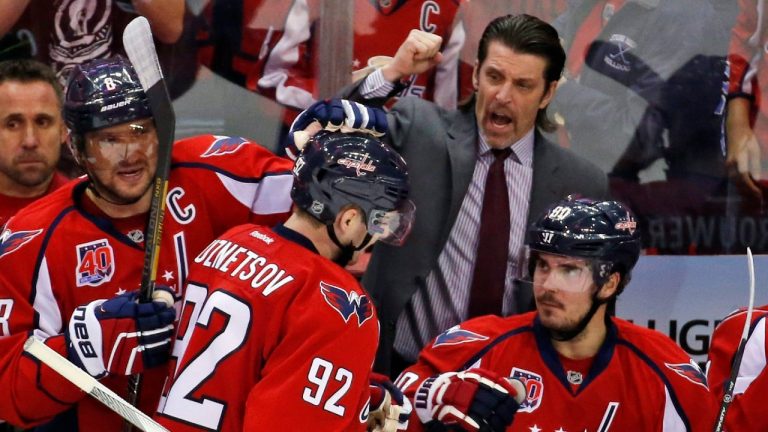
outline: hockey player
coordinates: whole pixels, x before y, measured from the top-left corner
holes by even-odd
[[[63,96],[53,69],[34,60],[23,59],[19,60],[8,60],[0,62],[0,227],[19,210],[44,195],[53,191],[68,181],[67,177],[55,170],[67,131],[61,115]]]
[[[157,137],[147,99],[129,62],[119,56],[76,67],[68,83],[64,111],[74,154],[88,176],[71,182],[17,214],[6,226],[0,241],[0,394],[0,418],[24,428],[45,422],[51,430],[119,430],[122,419],[22,352],[22,343],[31,333],[124,397],[128,375],[168,359],[173,312],[155,302],[141,306],[132,301],[140,283],[145,253],[144,233],[151,199],[150,188],[157,164]],[[212,240],[231,227],[252,220],[269,225],[287,219],[290,209],[291,163],[242,138],[203,136],[180,141],[174,145],[158,267],[158,283],[169,286],[180,299],[190,260]],[[155,411],[167,367],[144,369],[143,388],[139,396],[140,408],[151,415]],[[122,340],[118,335],[138,331],[158,331],[156,339]],[[138,345],[142,353],[134,362],[129,354]],[[83,348],[91,345],[99,348],[89,352]]]
[[[362,249],[378,241],[401,244],[409,233],[414,209],[408,198],[409,184],[405,163],[397,153],[368,134],[321,131],[311,139],[296,161],[294,170],[295,180],[291,195],[296,206],[287,222],[274,228],[250,224],[231,229],[197,255],[191,268],[173,354],[178,360],[155,417],[172,431],[203,430],[279,430],[289,422],[291,430],[334,431],[365,430],[368,414],[369,376],[378,340],[378,320],[369,295],[343,267],[355,259]]]
[[[765,337],[768,324],[768,304],[754,309],[749,334],[733,391],[733,399],[725,416],[725,430],[747,432],[768,430],[768,416],[765,412],[764,394],[768,386],[768,372],[766,372],[766,348]],[[711,388],[718,401],[721,401],[725,392],[725,383],[729,378],[747,314],[745,310],[739,310],[726,317],[714,331],[709,352],[709,364],[707,375]]]
[[[714,401],[708,391],[704,375],[690,358],[666,336],[607,315],[606,309],[624,289],[641,251],[634,218],[625,206],[613,201],[569,200],[557,202],[532,224],[526,236],[531,256],[529,262],[537,311],[509,317],[485,316],[464,322],[440,334],[421,352],[418,362],[400,375],[396,383],[413,401],[416,416],[412,416],[409,430],[578,431],[702,431],[710,429],[714,418]],[[516,379],[524,384],[525,392],[516,392],[509,384]],[[517,396],[521,401],[516,411],[510,407],[510,396]]]

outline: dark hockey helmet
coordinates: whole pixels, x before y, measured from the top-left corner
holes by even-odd
[[[402,244],[410,231],[416,207],[408,200],[409,184],[406,164],[402,157],[390,147],[369,134],[320,131],[309,141],[296,160],[294,167],[294,183],[291,194],[296,205],[326,225],[332,224],[340,211],[349,204],[357,205],[364,213],[369,233],[377,235],[380,241],[397,245]]]
[[[138,119],[152,116],[146,95],[131,62],[119,55],[105,59],[99,59],[74,67],[69,75],[64,106],[64,118],[68,127],[73,134],[81,136],[88,132]]]
[[[527,243],[531,251],[535,251],[596,260],[603,263],[612,263],[610,273],[617,271],[624,275],[630,272],[638,260],[641,248],[639,234],[634,216],[626,206],[616,201],[595,201],[587,199],[573,199],[569,197],[553,205],[529,227],[527,234]]]

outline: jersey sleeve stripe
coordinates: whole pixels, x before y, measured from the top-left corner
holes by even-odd
[[[38,329],[44,333],[46,337],[55,335],[62,332],[62,317],[52,290],[49,271],[47,263],[47,258],[43,257],[41,264],[37,273],[37,278],[35,288],[35,295],[33,307],[39,316],[39,320],[37,324]],[[37,337],[41,335],[36,332]]]
[[[680,430],[691,431],[691,424],[684,411],[678,397],[674,393],[673,388],[669,380],[656,363],[655,363],[635,345],[628,341],[623,339],[619,339],[616,345],[621,345],[627,348],[646,364],[658,377],[665,387],[666,396],[665,413],[665,430]],[[685,428],[669,429],[666,428],[667,420],[670,410],[676,412],[680,422]]]

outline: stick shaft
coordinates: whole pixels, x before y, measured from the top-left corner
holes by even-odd
[[[101,383],[39,340],[31,336],[25,341],[24,350],[29,353],[79,388],[97,400],[132,424],[144,431],[151,432],[167,432],[167,429],[127,402]]]

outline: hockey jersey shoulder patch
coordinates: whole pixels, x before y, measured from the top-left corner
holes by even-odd
[[[43,232],[44,229],[19,231],[12,231],[9,229],[5,229],[0,236],[0,257],[1,257],[14,252],[30,241],[38,235]]]
[[[241,137],[215,136],[215,140],[211,144],[201,155],[203,158],[215,156],[219,156],[227,154],[231,154],[237,152],[243,145],[249,143],[246,139]]]
[[[490,339],[487,336],[464,329],[457,325],[450,328],[437,336],[433,344],[433,348],[436,348],[440,346],[453,345],[477,341],[482,341]]]
[[[358,326],[362,326],[362,324],[373,316],[373,307],[367,295],[361,295],[354,291],[347,291],[342,288],[320,281],[320,290],[326,301],[333,309],[339,313],[346,323],[349,321],[352,315],[356,315]]]
[[[666,367],[695,384],[700,385],[707,389],[708,387],[706,376],[692,359],[689,363],[683,363],[675,364],[665,363]]]

